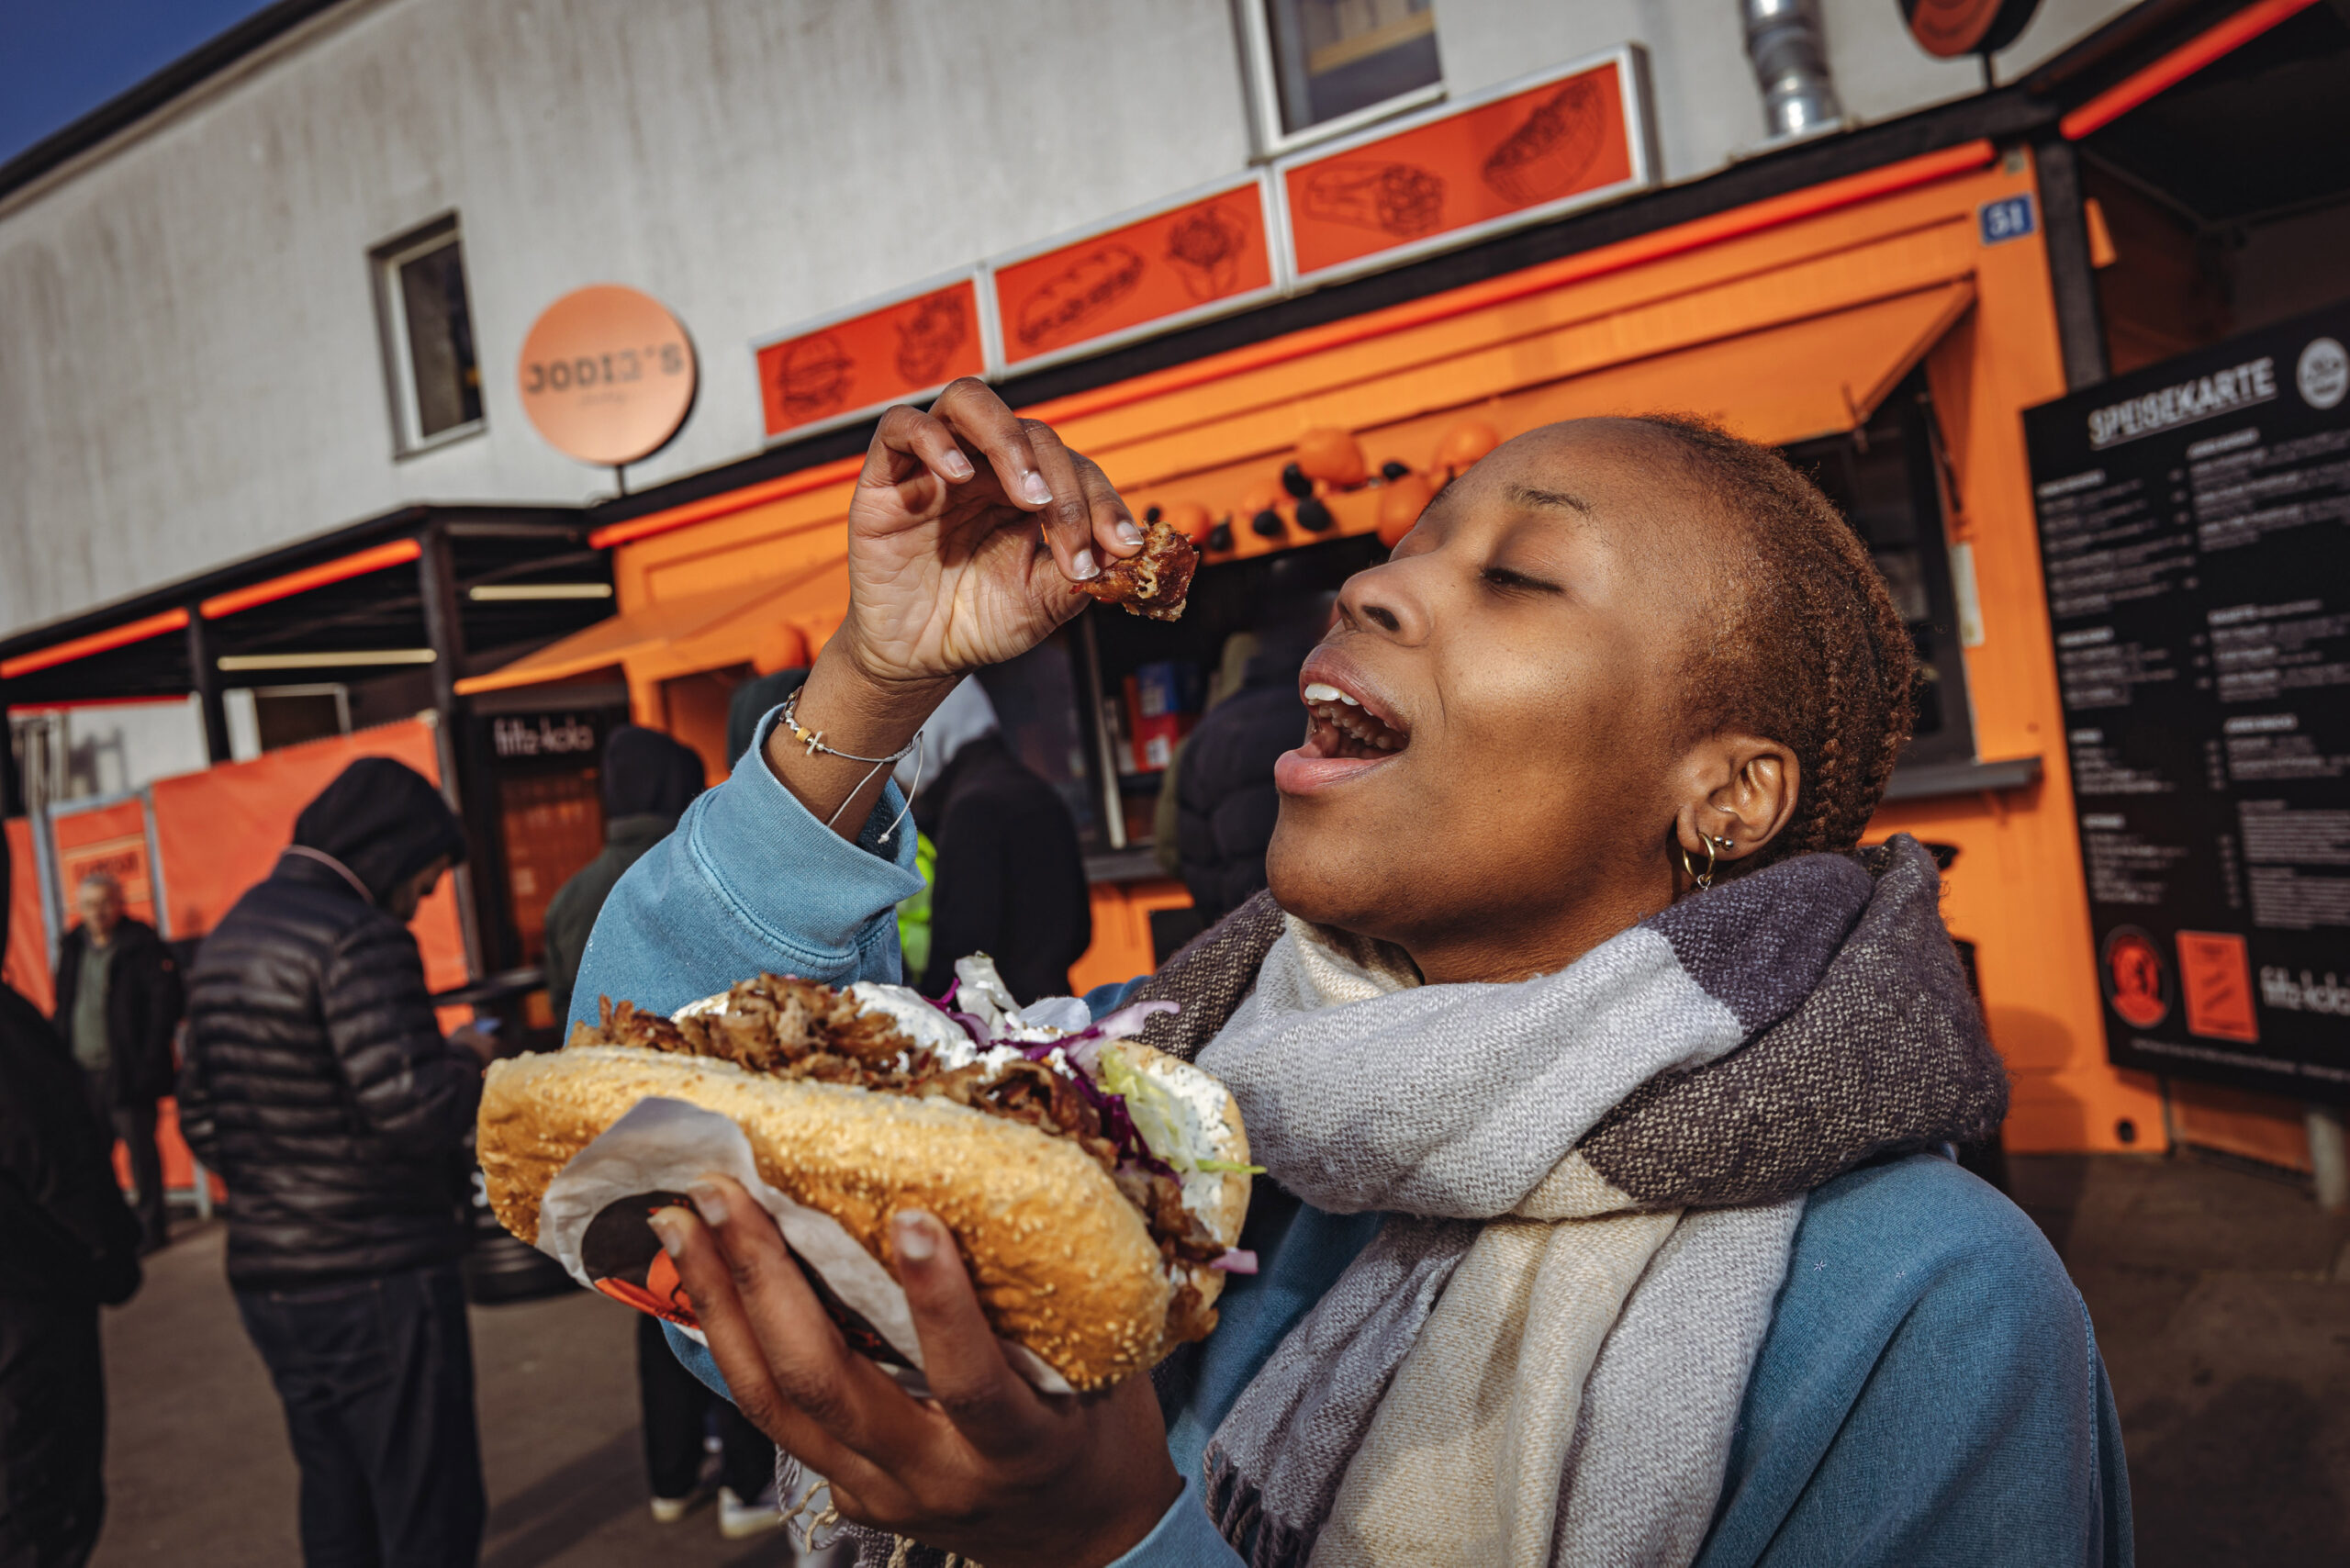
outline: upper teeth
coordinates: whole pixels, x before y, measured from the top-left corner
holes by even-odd
[[[1304,689],[1304,699],[1309,702],[1340,701],[1350,706],[1360,706],[1359,700],[1326,683],[1315,682],[1307,685]]]

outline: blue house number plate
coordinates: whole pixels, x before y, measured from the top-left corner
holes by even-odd
[[[1977,207],[1981,241],[1986,247],[2032,234],[2036,227],[2033,199],[2028,193],[1982,204]]]

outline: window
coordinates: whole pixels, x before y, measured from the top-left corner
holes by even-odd
[[[1788,459],[1811,477],[1847,517],[1875,559],[1914,640],[1920,675],[1915,734],[1902,761],[1920,765],[1973,762],[1975,752],[1959,629],[1960,619],[1944,526],[1932,410],[1922,372],[1918,372],[1882,407],[1865,428],[1850,435],[1806,442],[1785,449]]]
[[[1276,153],[1442,96],[1432,0],[1242,0],[1242,23],[1264,153]]]
[[[482,423],[481,386],[467,299],[461,240],[453,216],[379,249],[375,254],[376,289],[398,449],[402,454],[423,450],[478,430]]]

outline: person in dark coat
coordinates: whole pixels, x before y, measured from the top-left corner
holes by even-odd
[[[92,1554],[103,1522],[106,1407],[97,1307],[127,1301],[140,1282],[138,1223],[121,1199],[110,1157],[110,1140],[87,1114],[84,1084],[49,1022],[16,990],[0,983],[0,1563],[14,1568],[79,1568]],[[0,855],[0,926],[5,924],[8,865]]]
[[[954,961],[973,953],[989,953],[1011,992],[1022,1002],[1070,992],[1069,968],[1092,943],[1090,893],[1075,823],[1068,804],[1048,782],[1022,763],[1002,738],[992,706],[977,679],[966,679],[934,713],[926,728],[926,778],[914,800],[914,822],[936,846],[928,963],[918,984],[923,993],[937,997],[954,980]],[[911,777],[912,758],[898,768],[901,788]]]
[[[634,861],[675,827],[685,809],[705,786],[705,767],[698,753],[665,734],[643,726],[624,725],[612,730],[603,750],[600,782],[604,816],[605,848],[561,887],[550,902],[545,914],[543,963],[554,1015],[559,1020],[567,1016],[579,964],[597,915],[613,885]]]
[[[1240,688],[1210,709],[1184,743],[1171,780],[1177,798],[1177,857],[1204,929],[1267,886],[1265,857],[1281,804],[1272,776],[1276,758],[1303,743],[1304,728],[1296,682],[1305,656],[1320,634],[1319,603],[1312,607],[1283,606],[1264,619],[1260,644],[1246,664]]]
[[[381,757],[354,761],[304,810],[272,875],[244,894],[203,943],[190,973],[186,1059],[180,1085],[181,1125],[194,1151],[228,1183],[228,1276],[244,1324],[279,1393],[301,1476],[299,1530],[306,1562],[408,1568],[475,1563],[486,1518],[464,1298],[458,1269],[470,1159],[466,1152],[489,1041],[468,1028],[445,1040],[437,1026],[410,919],[442,874],[465,854],[460,823],[432,783],[399,763]]]
[[[662,732],[631,724],[612,731],[603,751],[600,783],[605,816],[605,848],[555,893],[546,913],[544,965],[552,1009],[558,1019],[568,1015],[580,963],[603,902],[627,868],[675,828],[683,812],[704,786],[705,769],[699,755]],[[642,1425],[654,1517],[661,1523],[676,1522],[688,1510],[699,1485],[706,1423],[714,1417],[722,1445],[720,1521],[723,1533],[738,1536],[773,1528],[781,1512],[766,1495],[773,1485],[776,1448],[729,1402],[713,1396],[668,1350],[658,1318],[640,1315],[637,1350]]]
[[[121,883],[109,872],[98,870],[84,877],[75,894],[82,919],[59,943],[53,1022],[84,1078],[88,1102],[105,1136],[121,1139],[128,1148],[144,1251],[163,1246],[168,1236],[162,1170],[156,1139],[158,1103],[173,1092],[173,1038],[181,1016],[183,993],[178,964],[153,927],[126,914]]]

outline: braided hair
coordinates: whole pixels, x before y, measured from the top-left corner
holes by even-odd
[[[1874,812],[1914,724],[1917,672],[1914,644],[1872,554],[1831,502],[1776,451],[1737,437],[1711,421],[1683,414],[1657,414],[1634,420],[1667,437],[1698,487],[1718,499],[1740,532],[1717,557],[1723,566],[1709,621],[1691,651],[1684,675],[1688,738],[1735,729],[1770,738],[1792,748],[1799,767],[1798,801],[1785,828],[1745,866],[1751,868],[1796,855],[1852,848]]]

